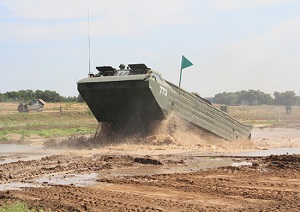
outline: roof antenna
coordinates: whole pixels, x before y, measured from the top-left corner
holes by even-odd
[[[89,21],[90,23],[89,18],[89,10],[88,12],[88,39],[89,53],[89,71],[88,75],[90,76],[92,74],[90,68],[90,26],[89,25],[90,25]]]

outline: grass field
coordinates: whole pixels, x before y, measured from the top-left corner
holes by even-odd
[[[85,103],[47,103],[43,112],[23,113],[17,112],[18,103],[0,103],[0,142],[20,141],[37,138],[45,138],[62,137],[76,135],[85,135],[94,133],[98,123],[88,108]],[[62,109],[60,113],[60,105]]]
[[[0,212],[43,212],[43,210],[39,210],[29,209],[26,205],[21,202],[18,201],[12,204],[5,204],[4,206],[0,207]]]
[[[66,137],[76,135],[90,135],[94,133],[97,126],[97,122],[93,115],[85,103],[47,103],[43,112],[29,113],[21,113],[17,112],[18,103],[0,103],[0,142],[5,143],[3,142],[11,143],[9,142],[23,141],[35,139],[53,138],[60,137]],[[288,127],[299,126],[300,120],[300,106],[294,106],[292,114],[286,114],[284,106],[273,106],[263,105],[261,106],[228,106],[228,114],[244,123],[260,127],[273,125],[279,127]],[[62,108],[62,112],[60,112],[60,107]],[[217,109],[220,106],[216,105]]]
[[[287,114],[284,106],[264,105],[259,106],[229,106],[228,110],[228,114],[244,123],[256,126],[268,126],[272,125],[278,127],[288,127],[299,126],[300,120],[300,106],[292,106],[292,113]]]

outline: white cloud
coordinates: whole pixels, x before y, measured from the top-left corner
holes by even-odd
[[[255,8],[270,7],[277,4],[287,3],[292,2],[296,2],[296,0],[215,0],[215,4],[217,8],[228,10],[232,10],[249,8],[253,9]]]

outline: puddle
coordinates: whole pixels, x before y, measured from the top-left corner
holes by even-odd
[[[88,186],[92,185],[96,183],[96,179],[98,175],[97,173],[91,173],[89,174],[69,174],[50,176],[46,177],[35,180],[35,182],[45,184],[65,185],[69,185],[73,184],[73,185],[82,187],[84,186]]]
[[[23,145],[13,144],[0,144],[0,154],[9,154],[22,153],[26,153],[39,152],[45,150],[42,146]]]
[[[35,160],[42,159],[40,158],[47,156],[45,155],[32,155],[27,157],[26,155],[24,156],[19,155],[16,155],[12,156],[2,157],[0,161],[0,165],[3,164],[15,162],[20,161],[24,161]]]
[[[121,176],[130,176],[145,175],[162,174],[166,174],[171,172],[171,167],[167,167],[149,166],[143,166],[139,167],[131,167],[114,169],[108,170],[104,170],[100,172],[99,173],[98,177],[99,179],[104,178],[114,177]],[[175,168],[179,169],[183,169],[182,167],[180,168],[178,166]]]
[[[243,166],[250,166],[253,164],[250,162],[242,161],[244,162],[235,162],[230,165],[236,167]]]
[[[300,148],[274,148],[276,149],[263,150],[247,152],[244,152],[238,155],[239,156],[269,156],[273,154],[274,155],[292,154],[300,154]]]
[[[98,173],[98,178],[105,178],[121,176],[128,176],[147,175],[162,174],[185,173],[194,172],[204,170],[221,167],[225,166],[229,166],[233,163],[232,159],[224,158],[209,158],[211,157],[203,158],[199,158],[195,157],[184,164],[178,164],[156,165],[148,165],[135,167],[117,168],[118,169],[103,170]]]
[[[70,174],[58,175],[46,177],[41,178],[36,180],[32,183],[24,183],[16,182],[12,183],[0,184],[0,191],[9,190],[20,190],[25,187],[41,187],[49,184],[50,185],[69,185],[73,184],[73,185],[81,187],[86,186],[91,186],[96,184],[96,180],[98,175],[97,173],[92,173],[88,174]]]
[[[29,183],[20,183],[16,182],[18,183],[12,183],[0,184],[0,191],[11,190],[21,190],[22,187],[41,187],[41,185]]]
[[[42,146],[27,145],[9,144],[0,144],[0,156],[1,156],[0,160],[0,164],[10,163],[12,162],[16,162],[20,160],[22,161],[35,160],[40,159],[43,157],[55,154],[56,154],[60,151],[47,149]]]

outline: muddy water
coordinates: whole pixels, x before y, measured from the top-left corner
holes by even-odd
[[[300,154],[300,148],[273,148],[275,149],[271,149],[255,151],[245,152],[238,155],[239,156],[269,156],[273,154],[274,155],[292,154]]]
[[[229,166],[233,161],[229,158],[217,158],[208,157],[204,158],[199,158],[187,159],[184,164],[167,164],[158,166],[150,165],[139,166],[137,167],[121,168],[101,171],[98,175],[98,178],[103,178],[120,176],[124,176],[131,175],[129,176],[142,175],[167,174],[178,173],[186,173],[216,168],[224,166]]]
[[[251,162],[243,161],[241,162],[235,162],[230,165],[236,167],[241,166],[250,166],[253,164]]]
[[[170,164],[162,162],[165,165],[139,165],[132,167],[122,167],[114,169],[102,170],[98,172],[71,174],[64,174],[58,173],[44,176],[30,183],[23,183],[19,182],[0,184],[0,190],[5,190],[16,189],[24,187],[35,187],[51,185],[51,184],[85,186],[91,186],[98,183],[96,179],[110,178],[122,176],[150,175],[161,174],[184,173],[193,172],[225,166],[238,166],[251,165],[251,163],[242,160],[239,162],[234,161],[229,157],[218,157],[218,155],[239,156],[251,157],[252,156],[267,156],[273,154],[300,154],[300,129],[294,128],[277,128],[279,129],[266,128],[262,129],[254,128],[252,135],[253,140],[260,149],[264,148],[267,150],[251,151],[232,154],[220,153],[208,150],[213,150],[213,146],[205,149],[206,142],[200,144],[198,148],[190,149],[186,143],[186,149],[170,148],[165,148],[164,146],[144,145],[142,151],[137,150],[131,146],[127,147],[132,151],[127,151],[126,147],[121,145],[114,149],[107,148],[88,150],[78,150],[78,154],[88,155],[91,156],[95,154],[105,155],[110,154],[115,151],[116,155],[139,155],[143,156],[148,155],[156,156],[160,155],[170,155],[165,159],[175,161],[184,158],[184,164]],[[8,144],[0,144],[0,164],[15,162],[20,160],[24,161],[41,159],[43,157],[58,154],[70,154],[64,150],[53,150],[45,148],[41,146]],[[271,148],[274,147],[287,147],[290,146],[294,148]],[[232,149],[227,148],[229,153]],[[157,158],[159,160],[165,157]],[[88,153],[82,153],[88,151]],[[141,146],[136,146],[140,148]]]
[[[32,183],[27,183],[15,182],[17,183],[12,183],[0,184],[0,191],[7,190],[19,190],[23,187],[41,187],[41,185]]]
[[[88,174],[67,174],[51,176],[41,178],[36,180],[35,182],[43,184],[47,184],[64,185],[70,185],[72,184],[78,186],[88,186],[92,185],[96,183],[96,179],[98,175],[97,173],[92,173]]]
[[[112,178],[122,176],[135,176],[146,175],[165,174],[182,173],[186,173],[215,168],[225,166],[230,166],[233,161],[227,158],[215,158],[208,157],[204,158],[196,158],[193,160],[187,160],[185,164],[176,164],[154,165],[143,165],[132,167],[127,167],[114,169],[104,170],[87,174],[52,174],[41,178],[36,180],[33,184],[28,184],[28,186],[33,186],[37,184],[41,186],[53,185],[66,185],[87,186],[92,186],[100,183],[97,183],[97,179]],[[0,190],[4,189],[5,190],[10,185],[6,185],[6,187],[2,188],[0,186]],[[22,184],[21,187],[26,187],[26,185]]]
[[[14,153],[31,152],[37,150],[41,150],[41,146],[22,145],[12,144],[0,144],[0,154],[7,153],[7,154]]]
[[[63,151],[47,149],[42,146],[28,145],[7,144],[0,144],[0,164],[10,163],[12,162],[16,162],[20,160],[25,161],[31,160],[40,159],[43,157],[55,154],[59,154]]]

